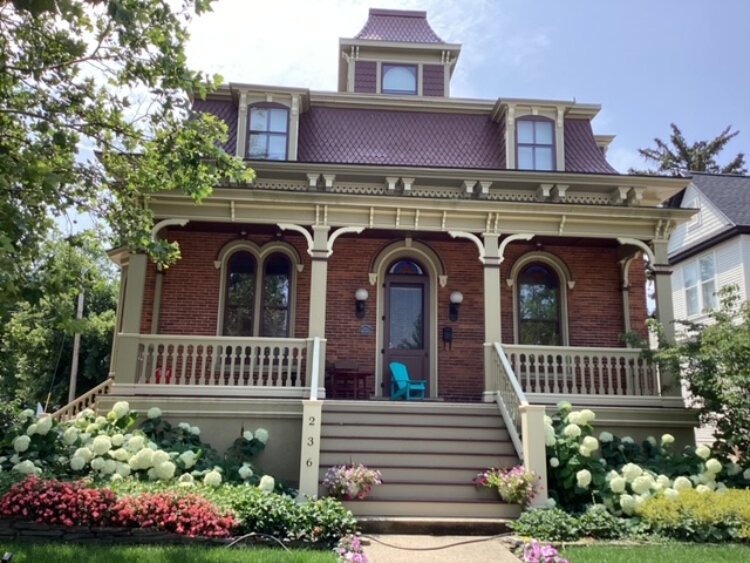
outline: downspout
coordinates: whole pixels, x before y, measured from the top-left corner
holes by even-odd
[[[158,334],[163,286],[164,269],[161,265],[157,265],[152,308],[151,334]],[[160,231],[165,227],[172,226],[184,226],[190,221],[187,219],[180,219],[174,218],[160,221],[152,228],[152,240],[156,241]]]

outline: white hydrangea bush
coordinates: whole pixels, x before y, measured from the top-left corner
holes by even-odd
[[[269,482],[275,485],[275,481],[250,463],[248,459],[263,449],[269,438],[269,432],[261,427],[253,431],[244,431],[224,457],[220,457],[214,449],[200,441],[200,427],[183,422],[173,426],[163,418],[161,410],[156,407],[149,409],[145,422],[137,429],[137,415],[125,400],[115,403],[106,416],[99,416],[91,409],[82,410],[73,420],[60,423],[54,421],[49,414],[36,418],[31,409],[21,412],[21,425],[3,441],[7,445],[0,453],[0,470],[56,478],[92,477],[101,480],[117,481],[125,478],[176,483],[180,486],[190,486],[197,481],[216,487],[225,482],[244,483],[267,488]]]
[[[698,492],[722,491],[732,487],[750,487],[750,468],[744,470],[736,464],[718,457],[707,446],[687,447],[679,453],[672,448],[676,438],[670,434],[664,434],[658,439],[650,435],[640,446],[629,436],[619,438],[608,431],[596,434],[592,423],[596,420],[596,414],[590,409],[575,411],[570,403],[562,402],[557,405],[559,413],[555,420],[545,416],[545,430],[548,464],[548,475],[550,494],[557,504],[569,510],[578,510],[592,503],[601,502],[614,514],[628,516],[637,513],[639,506],[655,495],[663,495],[669,498],[677,498],[682,491],[694,489]]]

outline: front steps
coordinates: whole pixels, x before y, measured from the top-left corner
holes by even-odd
[[[419,528],[429,522],[451,528],[450,523],[466,522],[472,527],[502,526],[505,521],[516,518],[520,512],[518,506],[502,503],[494,491],[486,488],[476,488],[472,482],[478,472],[488,467],[508,467],[519,464],[519,460],[495,404],[469,404],[398,402],[325,401],[323,406],[321,436],[321,483],[326,470],[333,465],[360,463],[382,471],[384,484],[374,488],[367,500],[344,502],[367,528],[382,529],[408,523]]]

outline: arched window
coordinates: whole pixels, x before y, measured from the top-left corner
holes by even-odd
[[[553,268],[547,264],[539,262],[533,262],[524,266],[517,276],[518,330],[518,344],[558,346],[563,343],[561,322],[562,316],[561,293],[561,285],[559,276]]]
[[[552,120],[543,117],[527,116],[516,120],[517,168],[524,170],[555,170],[554,124]]]
[[[289,315],[291,280],[291,263],[288,257],[280,253],[275,253],[266,258],[264,267],[262,316],[261,323],[261,336],[278,337],[285,337],[289,335]]]
[[[414,65],[388,64],[382,64],[382,85],[381,89],[382,93],[390,94],[413,95],[417,95],[417,67]]]
[[[389,270],[388,274],[401,275],[424,275],[423,269],[417,262],[407,259],[405,260],[400,260],[394,263]]]
[[[240,251],[233,254],[230,258],[227,265],[225,295],[223,334],[227,336],[252,336],[254,332],[254,311],[256,288],[256,261],[253,255],[245,251]]]
[[[289,117],[289,110],[282,106],[257,105],[251,107],[249,113],[249,138],[247,152],[247,156],[252,159],[287,160]]]
[[[286,337],[293,336],[294,310],[294,278],[299,258],[293,249],[279,243],[261,249],[253,243],[243,241],[231,243],[222,250],[215,265],[222,270],[222,290],[219,307],[219,333],[226,336],[237,336]]]

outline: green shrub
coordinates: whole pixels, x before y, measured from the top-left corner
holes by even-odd
[[[582,514],[578,518],[579,525],[582,536],[591,537],[601,539],[615,539],[627,534],[626,529],[625,520],[612,515],[603,505],[592,505]]]
[[[581,529],[577,518],[558,508],[550,508],[548,509],[531,509],[522,513],[519,519],[508,524],[518,535],[532,537],[539,540],[551,542],[566,541],[572,541],[581,537]]]
[[[298,506],[292,498],[288,496],[265,492],[255,487],[244,487],[244,491],[236,491],[231,500],[231,508],[240,521],[240,529],[242,534],[253,533],[266,534],[282,539],[293,538],[297,535],[299,512]]]
[[[699,542],[750,541],[750,490],[741,490],[731,489],[726,491],[700,493],[694,490],[684,491],[677,497],[672,499],[663,496],[653,497],[642,504],[638,512],[642,519],[656,532],[666,537]]]
[[[321,499],[311,500],[299,506],[299,529],[305,539],[315,543],[321,543],[328,547],[333,548],[341,538],[356,533],[357,529],[357,521],[351,512],[339,501],[331,497]]]

